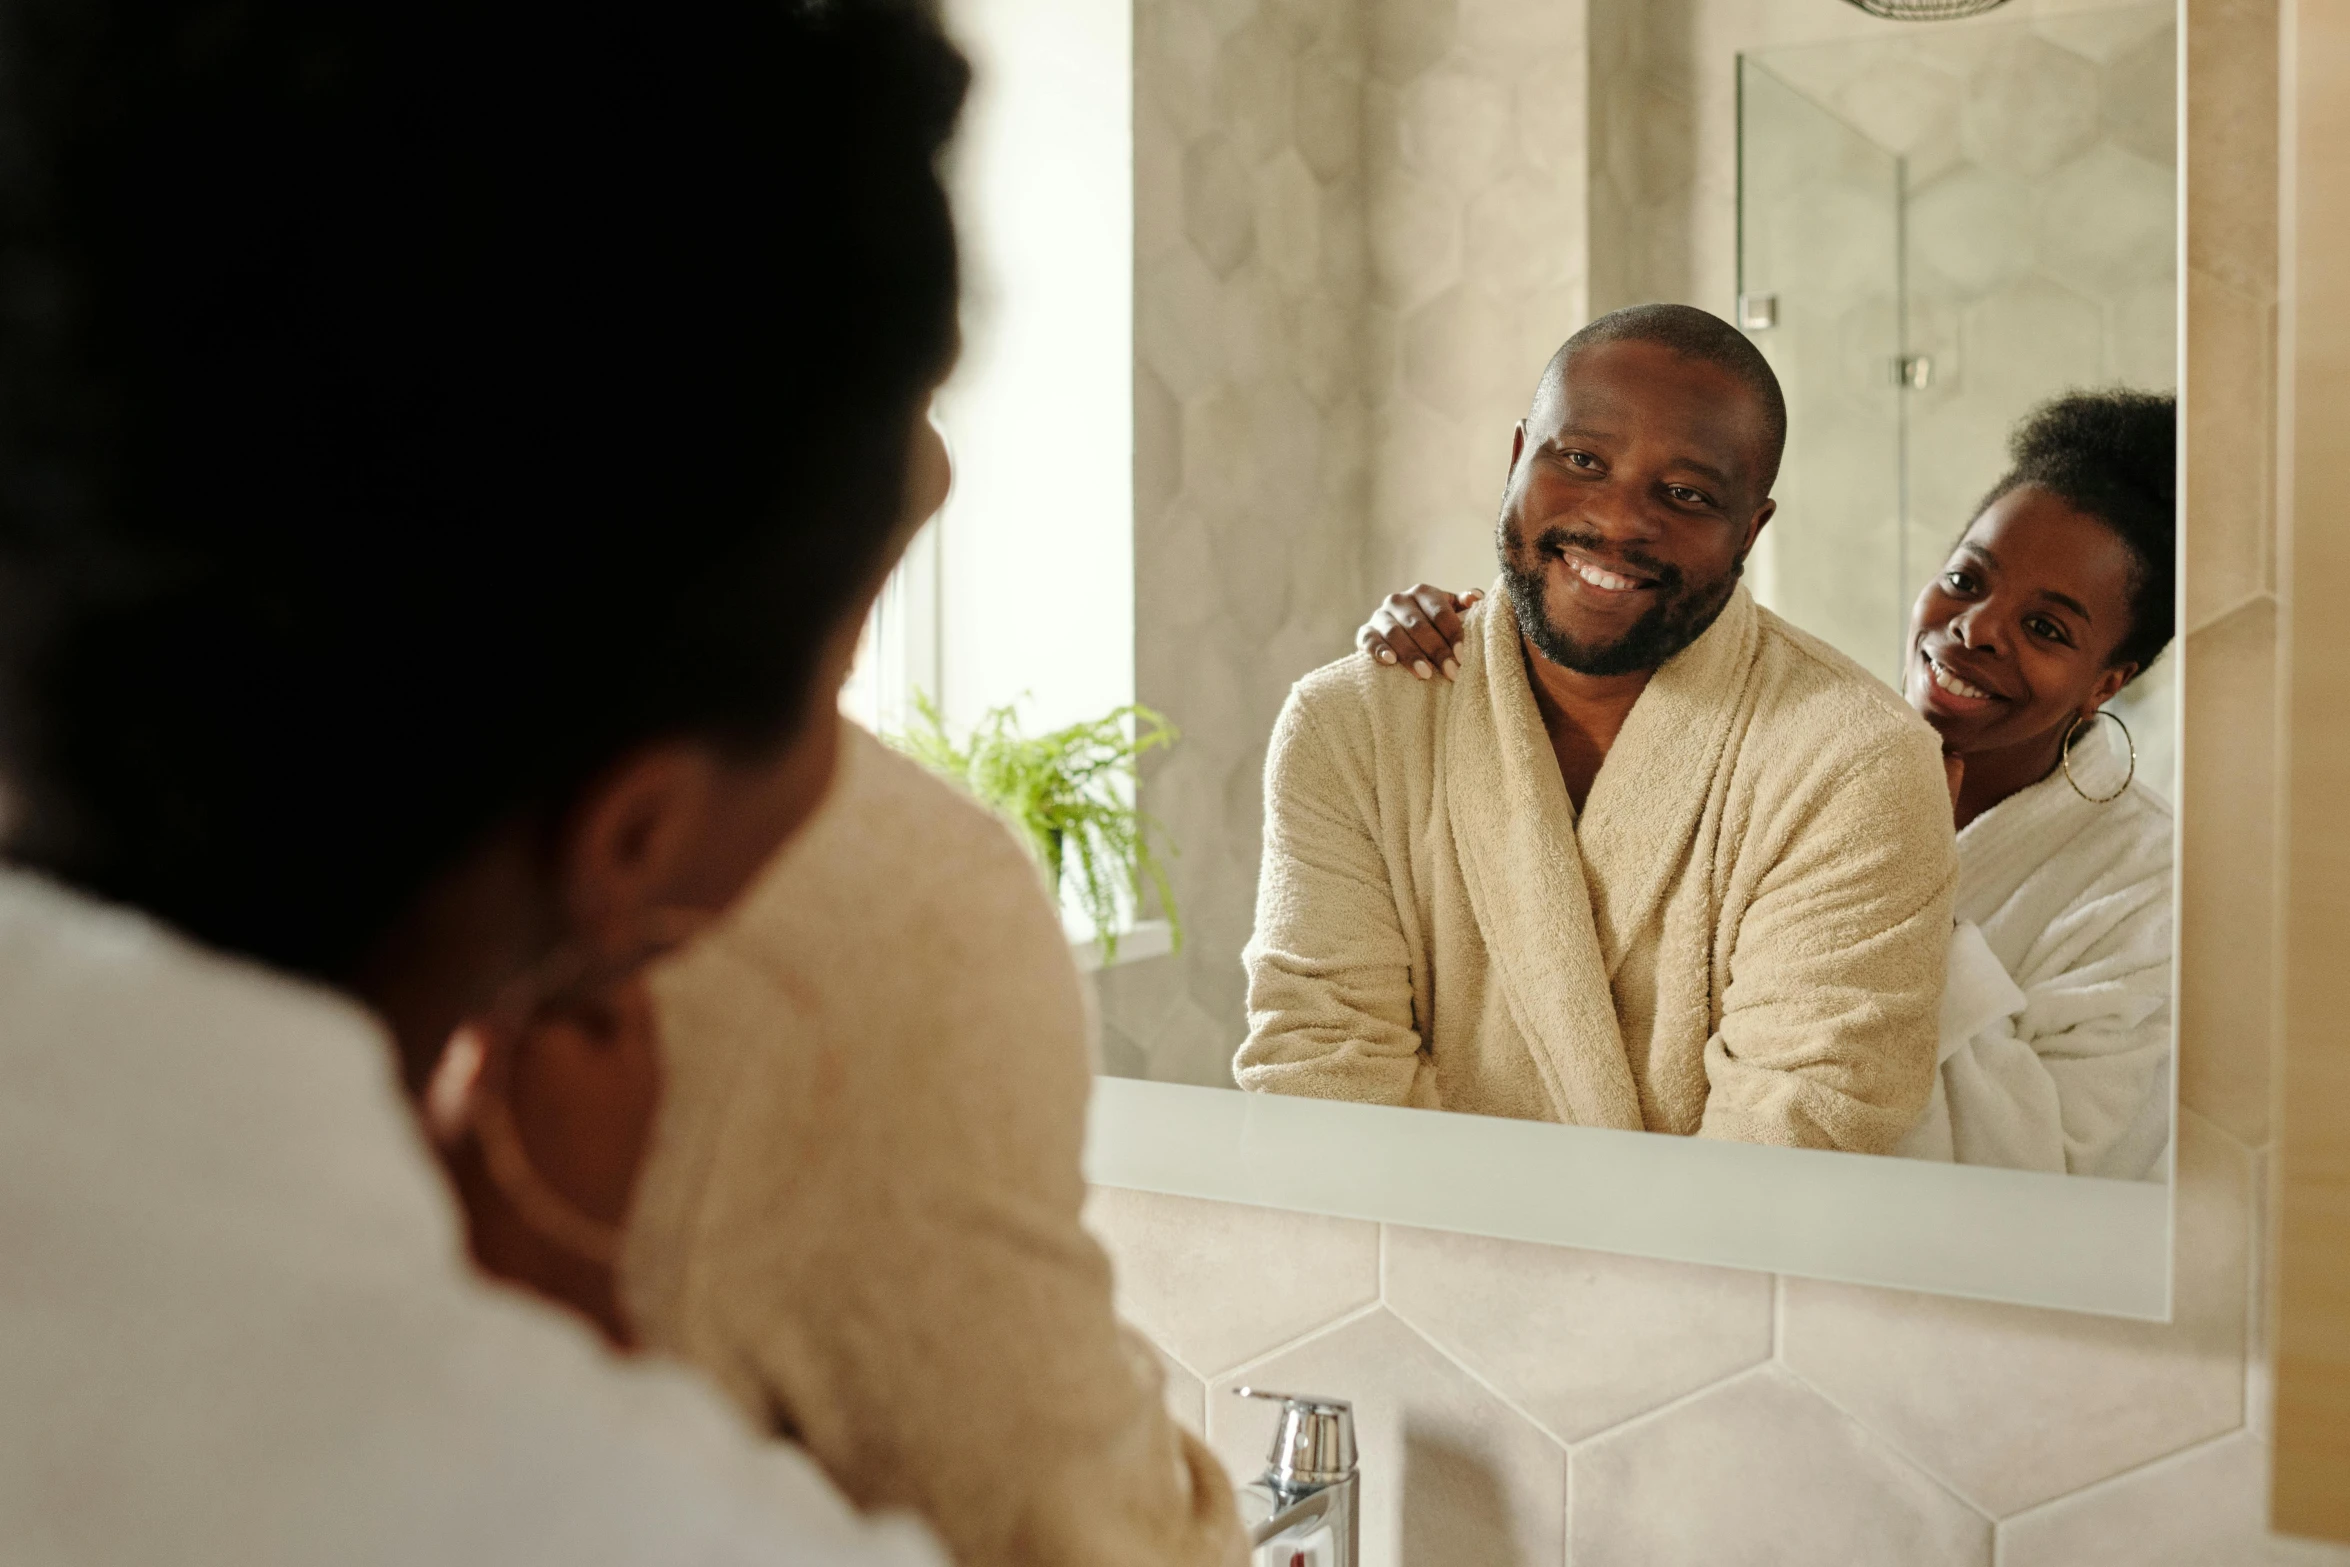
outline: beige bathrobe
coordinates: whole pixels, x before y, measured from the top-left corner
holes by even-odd
[[[1229,1486],[1214,1460],[1167,1417],[1156,1360],[1114,1320],[1109,1263],[1080,1223],[1080,1153],[1092,1071],[1086,1006],[1062,931],[1032,864],[1004,828],[960,794],[850,726],[835,794],[727,924],[655,980],[668,1078],[663,1113],[631,1223],[624,1292],[650,1342],[706,1369],[761,1424],[794,1434],[859,1505],[905,1505],[927,1518],[963,1567],[1226,1567],[1244,1550]]]
[[[1358,655],[1309,674],[1291,693],[1270,747],[1257,926],[1248,948],[1250,1034],[1235,1063],[1241,1085],[1256,1090],[1810,1147],[1889,1152],[1924,1110],[1932,1084],[1955,866],[1951,810],[1935,735],[1889,690],[1832,649],[1757,607],[1742,587],[1709,630],[1657,672],[1628,717],[1577,820],[1537,709],[1506,587],[1502,583],[1468,619],[1457,683],[1416,681]]]

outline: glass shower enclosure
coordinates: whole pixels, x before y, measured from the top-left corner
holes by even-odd
[[[1750,564],[1757,598],[1896,685],[1904,668],[1908,609],[2005,465],[2007,433],[2036,405],[2068,389],[2116,386],[2172,391],[2177,377],[2176,22],[2170,3],[2136,3],[2019,23],[1921,25],[1892,36],[1754,52],[1739,59],[1739,322],[1773,365],[1789,401],[1789,444],[1776,493],[1781,504]],[[2144,775],[2168,794],[2174,758],[2171,664],[2165,657],[2115,704],[2138,737]]]

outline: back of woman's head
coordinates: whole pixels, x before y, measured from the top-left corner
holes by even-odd
[[[956,252],[938,165],[967,77],[923,0],[702,0],[550,10],[468,0],[194,0],[137,6],[26,0],[0,10],[0,765],[8,779],[11,855],[271,961],[333,974],[356,960],[436,872],[517,813],[556,809],[602,767],[647,740],[689,734],[754,749],[790,734],[806,711],[817,659],[803,632],[854,611],[898,528],[909,423],[955,345]]]
[[[2011,467],[1976,510],[1978,515],[2006,494],[2028,483],[2052,491],[2074,509],[2102,520],[2120,539],[2131,555],[2130,625],[2111,662],[2146,669],[2171,641],[2175,624],[2177,468],[2176,399],[2171,395],[2117,389],[2069,393],[2037,408],[2010,436]]]

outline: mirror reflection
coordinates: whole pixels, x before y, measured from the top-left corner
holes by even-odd
[[[1214,48],[1215,120],[1188,114],[1200,60],[1163,6],[1137,9],[1135,49],[1133,695],[1181,732],[1142,763],[1139,805],[1163,829],[1170,897],[1145,890],[1097,979],[1107,1072],[1244,1090],[2126,1179],[2165,1176],[2171,1125],[2172,616],[2177,564],[2175,18],[2144,4],[1891,30],[1808,15],[1825,42],[1731,6],[1677,28],[1593,13],[1588,115],[1544,116],[1570,41],[1491,36],[1452,7],[1375,6],[1366,37],[1306,21],[1241,27]],[[1151,940],[1150,916],[1180,912],[1181,950]]]

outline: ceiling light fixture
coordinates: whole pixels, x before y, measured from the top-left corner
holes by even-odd
[[[1851,4],[1869,14],[1888,19],[1904,21],[1940,21],[1970,17],[1984,13],[2004,4],[2007,0],[1846,0]]]

